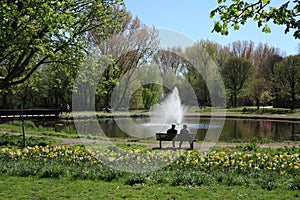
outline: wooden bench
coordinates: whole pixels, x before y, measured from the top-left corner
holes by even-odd
[[[194,144],[193,143],[198,140],[196,139],[195,138],[196,134],[174,134],[160,133],[156,133],[156,140],[160,141],[159,142],[159,147],[161,150],[162,146],[162,141],[188,141],[190,144],[190,149],[192,150],[194,148]]]

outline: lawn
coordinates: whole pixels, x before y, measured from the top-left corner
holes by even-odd
[[[129,186],[119,181],[115,182],[109,182],[90,180],[79,180],[57,179],[49,179],[33,177],[28,177],[0,176],[0,199],[18,199],[23,200],[30,199],[55,199],[53,200],[62,199],[142,199],[140,198],[149,199],[227,199],[252,199],[287,199],[291,200],[300,198],[299,191],[287,191],[280,189],[276,189],[271,191],[267,191],[257,186],[251,186],[247,187],[243,186],[228,186],[218,185],[194,187],[181,186],[151,185],[141,185]]]

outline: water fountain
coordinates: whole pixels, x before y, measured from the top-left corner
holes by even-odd
[[[142,124],[142,126],[148,126],[146,127],[152,126],[161,127],[161,131],[163,132],[167,130],[170,126],[172,124],[180,125],[181,124],[187,123],[187,122],[184,121],[184,115],[187,111],[187,107],[185,107],[181,104],[181,100],[179,94],[178,88],[176,86],[171,93],[167,95],[165,99],[159,104],[155,105],[150,111],[150,118],[151,122],[149,123]],[[199,128],[204,129],[209,128],[213,128],[213,126],[208,124],[194,124],[188,123],[189,129],[197,129]]]
[[[197,133],[197,129],[203,129],[212,128],[212,125],[200,123],[194,120],[193,124],[185,120],[184,115],[187,110],[187,107],[185,107],[181,104],[181,100],[179,94],[178,88],[175,87],[172,92],[165,97],[164,100],[154,106],[149,112],[149,121],[141,123],[135,123],[133,120],[123,119],[116,120],[116,123],[121,130],[129,135],[134,137],[145,138],[153,137],[155,133],[166,132],[171,126],[173,124],[179,125],[176,129],[180,130],[183,124],[188,124],[188,127],[191,131],[191,133]],[[192,118],[197,119],[197,116]]]
[[[179,94],[178,88],[176,87],[175,87],[172,92],[168,95],[166,97],[161,103],[157,105],[150,111],[150,115],[152,123],[160,123],[173,124],[171,123],[179,124],[182,122],[184,114],[187,109],[182,106]]]

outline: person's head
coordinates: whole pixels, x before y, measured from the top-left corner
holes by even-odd
[[[186,123],[185,125],[184,123],[183,128],[186,129],[187,127]]]
[[[174,130],[176,126],[177,125],[173,124],[171,126]]]

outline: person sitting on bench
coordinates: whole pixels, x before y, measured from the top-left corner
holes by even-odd
[[[181,129],[179,134],[182,135],[186,135],[190,134],[190,130],[188,129],[186,124],[184,124],[182,129]],[[183,142],[183,140],[180,140],[179,146],[179,150],[180,149]],[[189,142],[190,144],[191,146],[191,142]]]
[[[167,135],[174,135],[174,137],[172,141],[172,144],[174,148],[175,146],[175,138],[177,134],[177,130],[175,129],[176,125],[174,124],[172,124],[170,129],[167,130]]]

